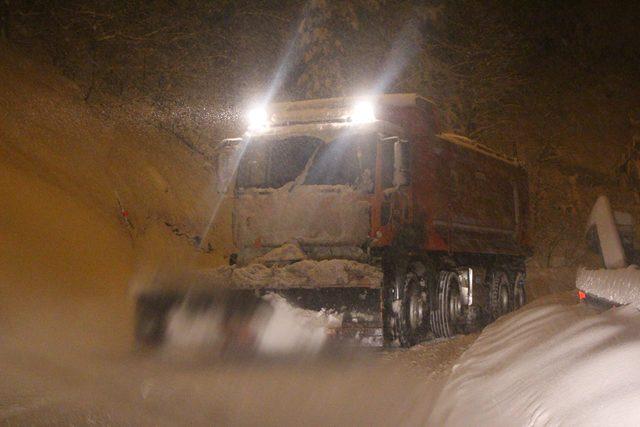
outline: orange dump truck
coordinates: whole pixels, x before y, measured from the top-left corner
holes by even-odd
[[[275,293],[287,299],[292,305],[313,310],[330,310],[341,315],[341,325],[332,334],[369,343],[408,346],[432,337],[447,337],[476,329],[525,303],[525,258],[530,251],[527,237],[528,193],[526,172],[517,161],[461,136],[440,133],[431,102],[415,94],[389,94],[366,99],[336,98],[272,104],[252,112],[249,130],[242,138],[224,140],[219,149],[219,184],[233,200],[233,235],[237,250],[230,266],[198,273],[181,280],[191,289],[188,293],[162,285],[163,290],[139,294],[137,336],[141,342],[159,342],[165,332],[168,312],[191,295],[199,308],[234,301],[225,312],[224,319],[236,318],[256,305],[247,300]],[[224,298],[212,290],[225,288]]]

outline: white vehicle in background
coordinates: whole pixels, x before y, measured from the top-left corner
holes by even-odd
[[[637,255],[634,245],[634,225],[632,216],[628,213],[613,211],[607,196],[600,196],[597,200],[590,215],[587,227],[587,240],[591,249],[600,254],[605,268],[594,270],[582,268],[578,271],[576,283],[579,298],[599,307],[607,307],[630,304],[640,308],[640,269],[637,264]]]

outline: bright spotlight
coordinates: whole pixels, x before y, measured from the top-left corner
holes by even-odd
[[[263,130],[267,128],[269,123],[268,114],[266,110],[263,106],[256,106],[247,111],[248,131],[259,131]]]
[[[353,107],[350,118],[352,123],[360,123],[358,124],[374,122],[376,119],[375,115],[374,106],[372,102],[366,101],[358,101]]]

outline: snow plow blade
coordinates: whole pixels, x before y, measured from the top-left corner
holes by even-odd
[[[301,341],[313,336],[316,343],[355,346],[383,346],[381,300],[380,289],[349,287],[325,287],[321,288],[253,289],[241,289],[207,292],[192,290],[186,292],[172,291],[157,291],[141,293],[136,300],[136,341],[143,346],[156,346],[168,341],[185,342],[191,340],[215,344],[220,350],[251,349],[272,345],[264,342],[271,339],[295,341],[298,335]]]
[[[318,261],[306,260],[283,265],[252,264],[244,267],[228,266],[207,270],[200,270],[158,280],[145,290],[139,290],[136,302],[136,341],[145,345],[157,345],[168,339],[183,341],[187,335],[204,335],[200,339],[215,342],[224,348],[260,346],[268,338],[313,336],[318,341],[330,341],[369,346],[383,345],[381,292],[382,275],[380,270],[370,265],[348,260],[332,260]]]

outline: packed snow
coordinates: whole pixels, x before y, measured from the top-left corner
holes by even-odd
[[[351,287],[379,288],[382,283],[382,273],[381,269],[371,265],[351,260],[339,259],[317,261],[313,260],[304,260],[281,266],[277,265],[268,266],[256,263],[244,267],[234,266],[224,266],[213,268],[195,270],[175,275],[167,275],[163,277],[157,277],[152,281],[142,281],[135,283],[132,287],[134,293],[143,292],[149,288],[156,289],[225,289],[229,288],[236,289],[270,288],[274,289],[295,287],[310,288],[321,288],[338,286]]]
[[[276,294],[267,294],[264,298],[268,301],[273,309],[273,312],[263,312],[254,319],[253,329],[258,333],[257,350],[260,354],[273,355],[289,354],[293,352],[316,353],[322,349],[332,331],[342,326],[342,316],[332,311],[323,310],[319,311],[307,310],[292,306],[282,297]]]
[[[500,426],[523,425],[638,425],[640,421],[640,392],[640,372],[637,368],[637,362],[640,358],[640,314],[636,308],[629,306],[615,308],[599,313],[585,304],[570,306],[551,304],[523,310],[488,326],[478,339],[462,356],[453,368],[450,378],[441,393],[429,418],[428,425],[483,425]]]

